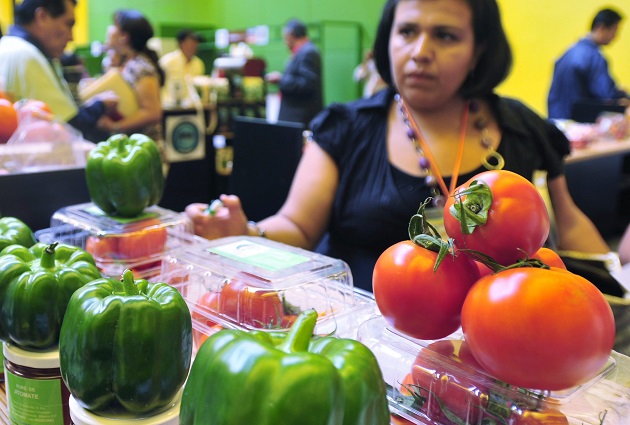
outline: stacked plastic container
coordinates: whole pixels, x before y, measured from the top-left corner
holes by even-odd
[[[314,308],[320,315],[316,329],[317,334],[354,338],[359,325],[375,314],[375,302],[370,295],[354,288],[350,271],[347,265],[342,261],[259,237],[238,236],[192,245],[171,251],[162,263],[161,280],[178,288],[187,302],[192,314],[196,348],[209,336],[223,327],[250,330],[283,331],[290,327],[301,311]]]
[[[477,363],[468,349],[461,330],[447,337],[436,341],[419,340],[408,337],[391,328],[381,316],[375,316],[362,323],[357,332],[357,339],[370,348],[376,356],[387,384],[390,411],[412,424],[450,425],[469,424],[473,425],[494,424],[591,424],[584,418],[575,423],[570,404],[575,399],[582,396],[589,388],[615,369],[616,363],[612,356],[599,374],[581,386],[558,392],[537,391],[511,386],[492,377]]]
[[[139,217],[129,218],[110,217],[92,203],[85,203],[62,208],[52,215],[50,228],[36,231],[36,236],[40,242],[52,243],[56,241],[80,247],[91,253],[104,276],[119,277],[125,269],[130,268],[137,277],[149,279],[159,275],[163,258],[168,252],[185,244],[189,245],[199,242],[193,235],[193,225],[189,218],[183,214],[156,206],[148,207]]]

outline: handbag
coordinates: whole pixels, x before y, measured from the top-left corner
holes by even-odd
[[[561,250],[558,249],[558,238],[557,225],[552,204],[547,185],[547,175],[546,171],[540,170],[536,170],[533,175],[532,182],[537,189],[544,201],[549,215],[550,223],[550,230],[548,239],[544,245],[557,252],[565,264],[566,268],[571,272],[585,278],[595,285],[602,293],[617,297],[624,297],[626,292],[622,285],[611,274],[611,272],[621,271],[621,264],[617,252],[611,252],[604,254],[595,254],[575,251]]]
[[[626,290],[611,273],[620,271],[622,267],[617,252],[611,252],[604,254],[596,254],[574,251],[557,250],[558,235],[556,222],[547,185],[546,172],[537,170],[534,174],[533,181],[546,204],[550,220],[550,235],[545,245],[555,250],[564,262],[567,270],[586,279],[595,285],[603,294],[611,308],[615,321],[616,333],[615,337],[614,350],[623,354],[630,355],[630,299],[625,298]]]
[[[591,254],[582,252],[570,251],[557,251],[569,271],[585,278],[595,285],[603,293],[615,297],[623,298],[626,292],[622,285],[610,273],[621,269],[621,265],[618,255],[613,252],[605,254]]]

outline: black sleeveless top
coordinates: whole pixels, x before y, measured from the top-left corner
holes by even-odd
[[[344,260],[351,268],[355,286],[371,291],[373,267],[379,255],[390,246],[408,238],[407,231],[408,222],[419,206],[431,193],[423,178],[408,175],[389,163],[386,142],[388,110],[395,92],[386,89],[367,99],[362,99],[346,104],[334,104],[323,111],[310,123],[314,140],[332,157],[339,169],[339,180],[328,231],[316,249],[320,253]],[[564,173],[563,156],[569,154],[569,142],[559,130],[518,101],[493,96],[489,99],[504,135],[497,150],[506,160],[505,168],[531,179],[534,170],[547,170],[549,180]],[[459,176],[458,185],[486,169],[482,168]],[[445,176],[446,185],[451,179]]]

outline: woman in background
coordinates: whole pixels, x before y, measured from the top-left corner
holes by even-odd
[[[262,235],[288,244],[318,251],[329,256],[342,259],[350,265],[356,287],[371,289],[374,264],[381,253],[395,243],[406,239],[409,219],[427,197],[442,198],[450,195],[448,188],[459,185],[498,162],[504,162],[504,168],[532,180],[534,170],[547,170],[548,185],[558,223],[560,249],[604,253],[610,250],[590,220],[577,208],[568,191],[565,177],[563,156],[569,154],[569,143],[561,132],[519,101],[498,96],[493,90],[508,75],[511,64],[511,51],[503,29],[496,0],[388,0],[384,8],[373,49],[378,72],[389,87],[366,99],[330,106],[312,121],[313,142],[307,144],[287,199],[278,213],[256,224],[249,224],[237,196],[221,195],[222,206],[213,215],[206,212],[207,204],[190,204],[186,211],[193,221],[196,233],[207,238],[241,234]],[[417,145],[420,136],[424,139],[433,159]],[[438,174],[444,177],[445,189],[436,186]],[[412,121],[418,125],[419,135],[408,127]]]
[[[164,82],[164,73],[158,64],[157,54],[147,46],[147,42],[154,34],[152,26],[142,13],[136,10],[117,10],[114,15],[114,24],[108,37],[110,41],[109,48],[114,50],[123,60],[119,68],[122,76],[134,89],[138,102],[139,108],[135,113],[117,120],[107,117],[103,117],[98,124],[101,129],[114,133],[141,133],[150,137],[158,143],[162,149],[163,142],[162,123],[162,108],[160,96],[160,88]]]

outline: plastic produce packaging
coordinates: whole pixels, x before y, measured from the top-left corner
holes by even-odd
[[[186,300],[192,313],[195,340],[198,346],[211,334],[224,327],[249,330],[256,329],[283,331],[289,328],[301,311],[312,308],[319,313],[316,329],[317,334],[354,338],[359,324],[374,314],[376,306],[372,295],[353,288],[352,277],[348,266],[342,261],[259,237],[238,236],[209,241],[205,244],[190,245],[171,251],[162,263],[161,280],[178,288]]]
[[[603,369],[589,381],[582,385],[562,391],[537,391],[511,386],[496,379],[481,368],[468,349],[461,330],[441,340],[419,340],[407,337],[389,327],[381,316],[374,316],[360,325],[356,338],[375,353],[387,384],[390,411],[414,424],[511,424],[538,423],[553,424],[622,424],[630,412],[630,393],[625,386],[630,376],[630,359],[613,352]],[[603,414],[607,416],[604,422],[598,417]],[[621,361],[625,370],[618,366]]]
[[[53,214],[50,228],[37,231],[36,236],[41,242],[52,242],[57,241],[81,247],[92,254],[97,264],[105,276],[119,277],[126,268],[133,270],[136,276],[149,279],[160,274],[162,259],[168,252],[185,244],[195,244],[201,239],[193,236],[192,222],[183,214],[156,206],[148,207],[141,216],[133,218],[120,218],[107,215],[92,203],[85,203],[62,208]]]

